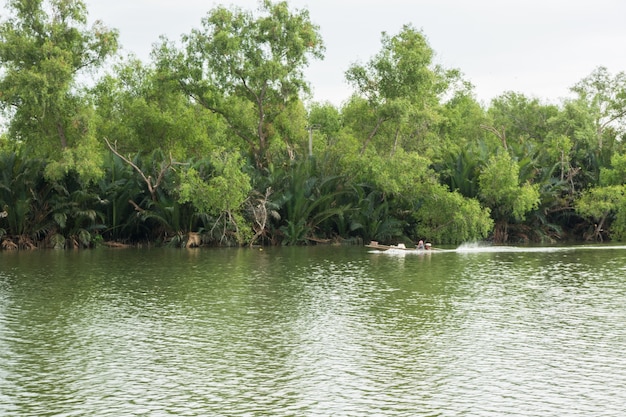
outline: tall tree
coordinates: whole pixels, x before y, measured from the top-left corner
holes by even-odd
[[[537,208],[539,201],[539,193],[537,184],[532,185],[528,182],[520,184],[519,173],[519,164],[506,152],[501,152],[491,157],[479,176],[480,192],[479,196],[485,205],[491,209],[492,217],[495,222],[494,241],[499,242],[506,242],[508,238],[508,227],[510,222],[517,220],[523,220],[528,212]]]
[[[612,128],[623,136],[626,132],[626,72],[620,72],[613,77],[605,67],[599,67],[588,76],[574,86],[571,90],[578,94],[579,98],[586,102],[594,117],[596,132],[596,138],[600,151],[603,147],[603,143],[607,129]]]
[[[134,57],[130,57],[126,61],[115,67],[115,74],[104,76],[94,89],[94,100],[97,109],[99,134],[115,143],[123,153],[133,153],[159,149],[165,154],[181,161],[200,155],[205,155],[216,149],[225,136],[223,123],[217,120],[218,116],[211,114],[201,107],[190,102],[188,97],[182,93],[177,82],[167,73],[162,73],[160,68],[144,64]]]
[[[311,58],[323,58],[324,47],[316,25],[310,21],[308,10],[290,11],[286,1],[274,3],[268,0],[262,0],[260,9],[263,15],[256,17],[250,12],[236,8],[228,9],[221,6],[214,9],[202,20],[200,29],[195,29],[182,39],[186,49],[182,55],[163,45],[159,54],[166,60],[179,63],[181,85],[192,98],[211,111],[222,116],[236,136],[243,140],[258,166],[266,165],[271,142],[281,137],[274,124],[276,119],[292,101],[300,99],[300,94],[308,92],[309,88],[304,78],[303,71]]]
[[[367,149],[374,138],[386,129],[385,135],[391,140],[385,141],[395,150],[401,136],[424,137],[432,123],[438,118],[437,111],[440,95],[447,90],[449,79],[459,75],[454,71],[445,71],[432,64],[434,53],[423,34],[409,25],[405,25],[397,36],[392,36],[382,32],[382,50],[366,64],[353,64],[346,73],[346,78],[356,89],[356,94],[368,101],[369,119],[366,135],[363,139],[362,154]]]
[[[537,98],[530,98],[520,93],[506,92],[492,101],[488,111],[491,121],[483,127],[496,135],[507,149],[516,156],[521,157],[524,152],[524,144],[529,141],[544,142],[551,129],[551,119],[558,115],[558,107],[554,105],[542,104]]]
[[[619,240],[625,240],[626,234],[626,154],[615,153],[611,158],[611,167],[602,169],[600,175],[600,182],[599,186],[589,188],[583,191],[576,201],[576,211],[583,219],[587,220],[587,231],[584,237],[588,240],[597,240],[602,241],[607,236]]]
[[[9,132],[12,139],[22,141],[33,154],[55,159],[59,164],[49,164],[48,168],[58,169],[61,174],[68,169],[75,168],[86,175],[98,170],[93,149],[96,145],[91,128],[92,114],[84,96],[78,92],[78,80],[80,75],[97,68],[118,49],[117,32],[106,28],[99,20],[91,28],[87,28],[87,13],[85,3],[79,0],[7,0],[8,16],[0,25],[0,108],[9,119]]]

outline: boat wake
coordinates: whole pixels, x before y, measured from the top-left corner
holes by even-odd
[[[373,250],[369,253],[382,253],[390,255],[428,255],[440,253],[458,253],[462,254],[483,253],[517,253],[540,252],[548,253],[551,252],[560,252],[580,250],[626,250],[626,245],[582,245],[560,246],[515,246],[497,245],[481,242],[463,243],[456,248],[448,249],[434,248],[430,250],[404,249],[400,249],[392,248],[384,250]]]
[[[581,245],[559,246],[514,246],[494,245],[478,242],[480,243],[465,243],[456,248],[453,252],[462,253],[488,253],[517,252],[556,252],[582,250],[619,250],[626,249],[626,245]]]

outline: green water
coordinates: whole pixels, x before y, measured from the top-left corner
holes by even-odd
[[[0,416],[606,416],[621,416],[626,410],[626,246],[564,248],[474,248],[422,255],[375,253],[361,247],[336,247],[200,250],[123,250],[0,252]]]

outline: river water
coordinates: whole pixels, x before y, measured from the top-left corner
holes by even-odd
[[[207,250],[154,249],[66,251],[0,252],[0,416],[586,416],[624,416],[626,410],[626,246],[606,246],[548,248],[466,247],[423,255],[377,253],[361,247],[315,247]]]

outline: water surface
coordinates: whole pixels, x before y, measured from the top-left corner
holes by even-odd
[[[622,416],[626,410],[626,365],[623,360],[626,343],[626,246],[553,248],[494,248],[466,247],[447,252],[422,255],[376,253],[361,247],[336,247],[200,250],[170,250],[166,249],[14,252],[0,252],[0,415],[31,416],[372,416]]]

